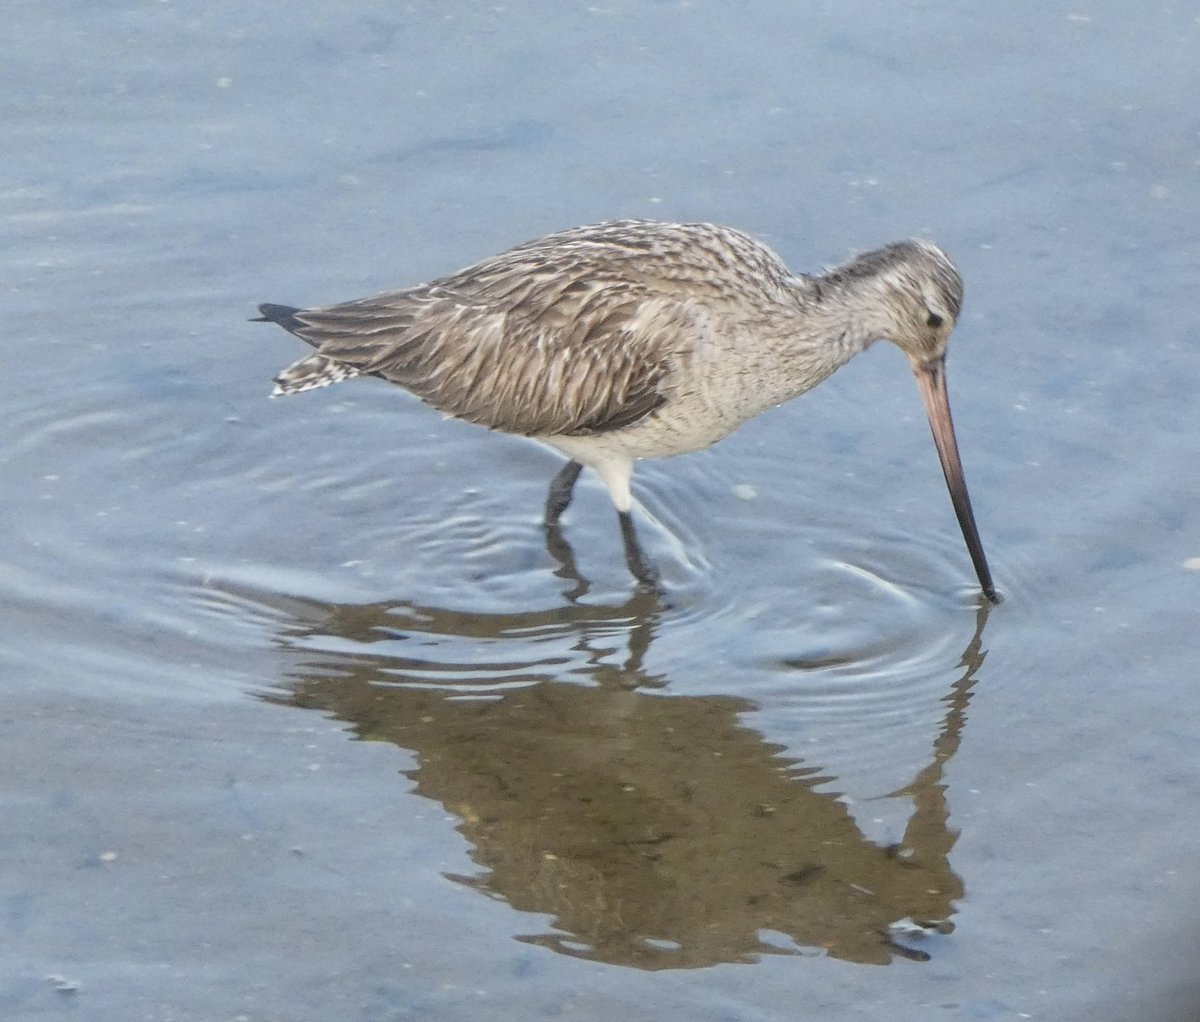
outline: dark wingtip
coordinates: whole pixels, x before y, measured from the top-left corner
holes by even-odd
[[[274,322],[293,334],[301,325],[297,319],[295,314],[301,311],[299,308],[268,303],[258,305],[262,316],[252,318],[250,322]]]

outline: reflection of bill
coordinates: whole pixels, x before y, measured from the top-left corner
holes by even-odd
[[[679,968],[749,960],[762,953],[824,953],[855,962],[885,964],[897,955],[924,961],[932,933],[946,933],[963,885],[947,861],[957,835],[949,829],[942,769],[956,749],[977,667],[988,606],[982,603],[930,762],[902,792],[915,806],[901,843],[885,848],[865,838],[835,793],[818,765],[787,758],[740,720],[754,705],[734,697],[665,697],[641,666],[661,613],[656,597],[639,594],[617,608],[575,604],[525,614],[479,615],[406,605],[328,605],[258,596],[287,610],[293,621],[281,637],[300,659],[285,701],[333,713],[366,739],[390,741],[417,753],[416,791],[453,811],[483,873],[454,879],[504,899],[517,909],[552,916],[552,930],[519,938],[575,956],[643,968]],[[628,651],[623,666],[612,665],[616,644]],[[471,662],[452,662],[465,642]]]

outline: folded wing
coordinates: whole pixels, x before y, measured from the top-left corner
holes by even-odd
[[[507,432],[540,436],[596,434],[630,425],[658,408],[664,401],[663,383],[676,357],[659,339],[690,325],[691,311],[682,303],[621,282],[565,284],[559,278],[552,293],[525,284],[502,295],[466,293],[443,282],[309,311],[269,305],[262,311],[318,350],[291,366],[277,377],[277,393],[294,393],[357,375],[375,375],[399,384],[448,415]]]

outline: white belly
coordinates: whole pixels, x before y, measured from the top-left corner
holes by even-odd
[[[835,353],[815,347],[780,348],[763,345],[752,330],[725,324],[725,329],[711,331],[702,343],[696,343],[663,385],[664,403],[656,410],[628,427],[587,436],[542,436],[535,438],[599,472],[619,509],[629,508],[629,476],[635,459],[668,457],[708,448],[757,415],[811,388],[832,373],[853,352]]]

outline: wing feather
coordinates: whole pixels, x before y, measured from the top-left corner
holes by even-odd
[[[349,374],[372,374],[401,385],[446,414],[500,430],[525,435],[577,435],[603,432],[632,424],[664,403],[663,383],[673,364],[672,349],[663,336],[634,325],[679,317],[646,315],[646,306],[663,301],[631,293],[592,297],[589,303],[561,300],[546,307],[528,299],[512,307],[465,297],[435,296],[415,290],[295,314],[296,334],[313,345],[324,359],[346,366]]]
[[[738,293],[781,300],[790,285],[787,270],[774,254],[743,234],[711,225],[617,221],[560,232],[517,247],[428,284],[310,311],[271,306],[263,313],[315,347],[332,367],[345,366],[346,375],[377,375],[405,387],[446,414],[505,431],[528,435],[585,435],[623,428],[654,412],[667,400],[677,366],[702,346],[715,308],[737,302]]]

